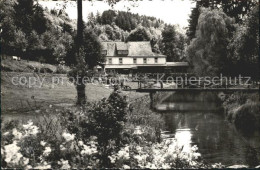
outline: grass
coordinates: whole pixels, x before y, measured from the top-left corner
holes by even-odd
[[[57,108],[62,107],[70,107],[75,105],[76,99],[76,90],[74,85],[68,81],[66,74],[42,74],[19,72],[1,72],[1,103],[2,117],[8,119],[19,118],[23,118],[27,120],[31,115],[35,115],[39,110],[48,108],[50,104]],[[96,85],[92,84],[87,84],[86,89],[87,101],[97,101],[103,98],[107,98],[113,90],[113,89],[106,86],[100,84]],[[129,97],[129,101],[147,95],[129,91],[125,91],[121,93],[123,93]],[[57,85],[52,85],[52,77],[64,77],[64,83]],[[24,85],[15,85],[11,82],[13,77],[16,77],[16,81],[22,77],[27,80],[26,84],[24,80]],[[30,88],[28,83],[29,77],[33,77],[37,80],[34,85],[33,84]],[[41,85],[40,81],[43,81],[42,86]]]

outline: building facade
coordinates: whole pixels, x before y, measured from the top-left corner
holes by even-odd
[[[125,74],[141,72],[150,73],[164,72],[168,69],[172,70],[172,69],[180,67],[183,68],[189,65],[185,62],[172,62],[170,63],[166,62],[166,55],[159,54],[152,52],[151,45],[149,41],[143,41],[139,42],[102,42],[102,54],[106,57],[105,65],[105,69],[106,73],[111,73],[109,72]]]

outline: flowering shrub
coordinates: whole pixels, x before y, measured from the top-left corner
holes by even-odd
[[[10,129],[5,132],[2,136],[1,151],[1,162],[2,168],[21,168],[32,169],[30,168],[38,169],[61,168],[61,169],[76,168],[85,167],[89,168],[93,168],[98,165],[97,154],[97,146],[96,137],[90,137],[87,143],[82,142],[75,139],[75,134],[71,134],[67,132],[63,132],[61,141],[56,140],[55,143],[50,143],[43,140],[40,140],[42,137],[38,127],[34,125],[32,121],[28,121],[28,123],[21,126],[17,125],[17,128]]]
[[[109,157],[112,164],[114,164],[115,168],[139,168],[160,169],[181,168],[198,168],[205,167],[200,161],[200,154],[196,151],[199,149],[195,146],[193,146],[189,153],[182,150],[183,147],[178,146],[175,140],[171,140],[165,140],[160,143],[148,144],[142,143],[144,144],[131,144],[121,148],[121,150],[114,154]]]
[[[175,140],[166,139],[161,142],[157,142],[148,133],[155,133],[154,129],[157,125],[152,127],[151,122],[157,122],[153,116],[152,118],[147,114],[149,123],[140,122],[135,118],[131,118],[127,109],[127,104],[124,97],[117,93],[113,93],[110,97],[99,102],[90,104],[83,108],[66,110],[57,115],[60,122],[55,122],[59,129],[55,133],[40,122],[38,127],[31,121],[22,125],[15,122],[7,123],[2,127],[1,160],[1,168],[50,169],[48,168],[57,169],[102,168],[125,168],[123,169],[138,168],[164,169],[173,168],[198,168],[207,167],[201,163],[200,155],[197,151],[198,149],[195,145],[188,151],[183,149],[183,146],[179,146]],[[45,120],[49,126],[48,116]],[[217,164],[213,167],[222,167]],[[53,135],[51,138],[49,131]]]

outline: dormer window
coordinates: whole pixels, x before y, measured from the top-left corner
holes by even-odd
[[[101,54],[102,52],[102,55],[107,55],[107,50],[102,50]]]
[[[128,55],[128,50],[119,50],[117,51],[118,55]]]

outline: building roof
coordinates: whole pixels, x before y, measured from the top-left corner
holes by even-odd
[[[128,44],[124,42],[116,42],[116,49],[119,50],[128,50]]]
[[[166,57],[165,55],[159,54],[152,52],[152,50],[151,45],[149,41],[141,41],[137,42],[102,42],[102,46],[103,50],[107,50],[107,56],[117,56],[116,50],[128,50],[128,55],[126,56],[133,57],[138,57],[142,56],[147,57]]]

